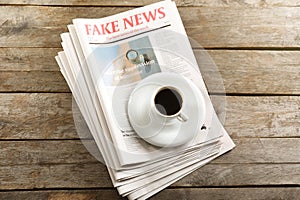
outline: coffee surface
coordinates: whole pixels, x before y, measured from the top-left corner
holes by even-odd
[[[182,106],[182,98],[180,94],[175,90],[170,88],[166,88],[161,90],[155,95],[154,101],[156,108],[161,114],[168,115],[170,116],[171,115],[177,114],[180,110]]]

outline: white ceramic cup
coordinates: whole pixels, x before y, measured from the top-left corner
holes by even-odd
[[[186,115],[182,112],[185,101],[183,93],[177,88],[176,88],[172,86],[166,86],[161,86],[157,88],[153,92],[151,100],[150,98],[151,103],[151,107],[150,105],[152,117],[156,122],[155,124],[168,124],[172,122],[174,122],[174,120],[178,120],[183,123],[187,121],[188,119],[187,115]],[[173,106],[171,113],[169,113],[168,108],[170,111],[170,108],[172,104],[177,104]],[[167,91],[168,95],[160,95],[163,91]]]
[[[190,80],[178,74],[170,72],[163,72],[154,74],[142,80],[135,88],[130,97],[128,104],[128,115],[132,126],[139,136],[146,141],[156,146],[165,147],[175,147],[186,143],[191,140],[199,133],[197,130],[200,124],[204,124],[206,113],[206,109],[204,96],[197,86]],[[167,88],[173,91],[181,98],[179,107],[172,112],[168,113],[158,107],[155,100],[160,91],[161,91]],[[168,100],[163,104],[168,107]]]

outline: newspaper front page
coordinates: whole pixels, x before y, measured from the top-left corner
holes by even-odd
[[[154,160],[171,152],[182,150],[199,143],[205,142],[210,139],[218,138],[222,135],[208,135],[208,129],[204,130],[194,130],[199,133],[195,139],[189,143],[175,149],[169,148],[158,148],[145,142],[135,132],[130,125],[127,114],[127,103],[130,95],[136,84],[143,79],[152,74],[163,71],[172,71],[180,74],[192,80],[205,95],[207,104],[207,114],[206,127],[210,127],[214,112],[207,93],[204,82],[199,76],[199,70],[175,4],[170,1],[164,1],[159,3],[154,4],[105,18],[97,19],[76,19],[73,21],[87,64],[92,81],[96,88],[95,98],[98,98],[104,113],[112,140],[115,145],[121,164],[126,165]],[[136,56],[135,63],[129,61],[133,61],[128,56]],[[147,66],[152,66],[149,71]],[[198,74],[194,74],[196,70]]]

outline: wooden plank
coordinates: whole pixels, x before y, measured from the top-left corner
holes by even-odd
[[[260,188],[185,188],[167,189],[159,193],[152,198],[153,200],[158,199],[170,200],[177,199],[199,199],[203,200],[222,199],[238,200],[243,199],[254,199],[258,200],[273,199],[295,199],[299,198],[300,192],[300,188],[298,187],[294,188],[290,187],[278,187],[274,188],[266,187]]]
[[[244,8],[242,13],[239,7],[181,7],[179,10],[188,34],[192,38],[199,42],[202,46],[212,48],[227,47],[252,48],[299,48],[300,42],[299,35],[300,7],[294,7],[258,8]],[[92,17],[97,18],[115,14],[119,12],[131,9],[131,7],[57,7],[32,6],[2,6],[0,9],[1,24],[0,31],[1,35],[0,40],[0,47],[60,47],[60,39],[59,34],[67,30],[66,25],[71,23],[71,19],[78,17]]]
[[[225,199],[238,200],[247,198],[248,199],[255,199],[259,200],[272,199],[297,199],[300,194],[300,187],[278,187],[274,188],[266,187],[261,188],[177,188],[173,189],[169,188],[164,190],[151,198],[151,199],[156,200],[161,199],[165,200],[182,199],[198,199],[200,198],[204,200],[219,199]],[[12,191],[0,192],[0,200],[15,199],[23,199],[38,200],[42,199],[57,200],[65,200],[72,199],[85,200],[108,199],[126,199],[119,196],[116,190],[112,189],[108,189],[80,190],[53,190],[31,191]]]
[[[77,140],[71,140],[45,141],[41,140],[41,141],[32,140],[30,141],[0,141],[0,147],[1,151],[0,158],[0,166],[30,165],[72,164],[77,164],[96,163],[100,162],[93,155],[96,155],[96,145],[94,141],[90,140],[83,141]],[[83,143],[91,149],[95,150],[92,155],[87,150],[83,144]]]
[[[19,5],[68,5],[72,6],[76,5],[85,6],[139,6],[146,5],[150,4],[154,2],[158,2],[160,0],[145,0],[141,1],[135,0],[120,1],[108,0],[67,0],[63,1],[59,0],[54,0],[46,2],[41,0],[0,0],[0,4],[10,5],[8,4]],[[299,6],[300,4],[298,0],[290,0],[286,1],[282,0],[264,1],[237,1],[207,0],[175,0],[177,6],[202,6],[225,7],[229,7],[227,6],[236,7],[274,7],[295,6]]]
[[[255,9],[245,9],[241,12],[240,8],[214,8],[210,9],[202,8],[181,8],[180,13],[188,35],[206,48],[230,47],[249,48],[276,48],[299,47],[300,41],[298,35],[300,29],[295,26],[299,23],[299,16],[300,12],[290,8]],[[294,14],[296,12],[299,14]]]
[[[178,187],[194,187],[217,186],[256,186],[260,185],[264,186],[269,185],[275,186],[286,185],[300,185],[300,175],[298,170],[300,166],[300,164],[208,164],[199,169],[182,179],[172,185]]]
[[[72,99],[71,94],[67,93],[56,94],[50,93],[17,94],[3,93],[0,96],[0,110],[2,111],[0,117],[0,139],[53,139],[78,138],[73,122],[72,109]],[[245,137],[299,137],[300,133],[300,111],[299,107],[300,103],[300,96],[275,96],[255,97],[229,96],[224,99],[222,96],[214,96],[213,99],[216,105],[216,110],[218,114],[222,116],[226,115],[226,119],[225,126],[228,131],[234,138]],[[225,113],[222,104],[227,103]]]
[[[49,188],[53,189],[58,188],[112,188],[111,181],[104,165],[95,163],[91,163],[87,164],[72,164],[50,165],[28,165],[6,166],[0,166],[0,182],[1,180],[0,190],[27,189],[44,189]],[[299,170],[300,164],[208,164],[173,184],[172,187],[206,187],[235,186],[261,186],[300,185],[300,177]]]
[[[226,118],[225,127],[231,135],[233,137],[299,137],[300,133],[300,100],[299,96],[273,97],[263,97],[258,96],[254,97],[227,97]]]
[[[0,92],[8,92],[6,91],[13,92],[70,92],[69,88],[65,80],[60,72],[51,72],[43,71],[45,72],[37,71],[30,71],[26,72],[0,72]]]
[[[210,93],[218,93],[226,91],[228,93],[251,94],[300,94],[300,58],[300,51],[267,51],[233,50],[210,50],[206,51],[198,50],[193,50],[197,59],[203,76]],[[13,91],[27,91],[56,92],[69,92],[68,87],[59,72],[59,68],[54,60],[54,56],[61,49],[35,48],[0,48],[0,76],[1,78],[0,91],[6,92]],[[211,56],[212,60],[207,58],[207,53]],[[217,67],[214,67],[213,60]]]
[[[124,200],[128,198],[122,198],[115,189],[101,189],[93,190],[89,189],[89,190],[82,189],[82,190],[77,189],[75,190],[53,190],[31,191],[9,191],[1,192],[0,190],[0,200],[14,199],[39,200],[43,199],[52,200],[87,200],[114,199],[119,200],[123,199]]]
[[[269,164],[276,163],[300,163],[300,153],[298,150],[300,147],[300,138],[239,138],[234,140],[236,146],[233,150],[217,159],[213,161],[213,163],[232,164],[238,163],[249,164],[258,163],[256,164],[263,163],[271,163]]]
[[[209,91],[209,92],[214,93],[215,92],[224,93],[224,89],[228,93],[263,94],[300,94],[300,78],[299,80],[300,72],[300,51],[252,51],[244,50],[240,51],[234,50],[209,50],[208,52],[195,50],[194,53],[203,76]],[[208,55],[211,55],[211,60]],[[215,63],[217,67],[213,64]]]
[[[82,141],[78,140],[68,140],[48,141],[42,140],[38,141],[34,140],[32,141],[0,141],[0,147],[1,151],[0,158],[0,166],[32,165],[44,165],[67,164],[74,164],[99,163],[99,154],[96,153],[97,148],[93,140],[86,140]],[[300,138],[241,138],[233,140],[237,146],[234,150],[215,160],[211,163],[226,164],[271,164],[278,163],[293,164],[300,163],[300,153],[298,150],[300,146]],[[85,148],[88,147],[91,151],[89,151]]]
[[[71,23],[73,18],[82,17],[94,17],[98,18],[117,13],[130,9],[131,8],[113,7],[72,7],[74,8],[66,7],[53,7],[31,6],[2,6],[0,9],[1,24],[0,31],[0,47],[61,47],[61,43],[60,34],[67,31],[67,25]],[[32,13],[36,13],[33,16]]]
[[[0,48],[0,71],[59,71],[59,68],[55,61],[54,57],[56,56],[58,52],[62,50],[61,48]]]
[[[7,166],[0,166],[0,174],[1,172],[0,180],[1,184],[0,186],[0,190],[24,189],[45,188],[79,188],[112,187],[112,184],[105,166],[97,163],[98,164],[72,164],[50,165],[29,165]]]
[[[1,149],[5,148],[3,152],[4,161],[8,159],[8,151],[12,150],[11,155],[19,151],[19,156],[14,155],[10,158],[23,158],[26,151],[26,158],[30,161],[17,161],[20,166],[10,165],[13,163],[6,163],[7,165],[0,166],[1,178],[1,189],[13,189],[13,187],[25,189],[35,188],[72,187],[79,188],[83,187],[79,180],[89,184],[84,187],[109,187],[108,175],[105,170],[105,166],[94,163],[86,164],[82,164],[82,162],[88,162],[92,158],[86,154],[78,142],[69,141],[67,142],[53,142],[42,142],[38,144],[35,142],[23,142],[5,143],[1,142]],[[231,185],[248,184],[250,179],[250,185],[299,184],[300,177],[297,171],[299,164],[222,164],[211,164],[202,168],[183,180],[181,184],[174,184],[177,186],[218,186]],[[289,140],[290,144],[283,149],[282,143],[288,144],[286,139],[277,140],[277,147],[276,142],[271,145],[276,139],[264,141],[263,148],[266,154],[264,157],[270,156],[271,159],[278,155],[279,159],[283,158],[285,162],[290,152],[294,151],[297,152],[297,145],[293,141],[295,140]],[[299,162],[299,158],[295,154],[290,157],[290,160]],[[17,176],[21,176],[24,181],[22,185],[18,182]],[[238,160],[242,157],[235,155],[228,159]],[[272,146],[273,156],[268,151],[267,145]],[[244,159],[248,156],[247,151],[252,149],[245,149],[241,151],[245,153]],[[252,160],[254,154],[258,152],[256,149],[248,161],[256,162]],[[54,151],[50,148],[57,148],[60,145],[62,149]],[[254,140],[243,141],[249,145]],[[234,150],[228,154],[240,151],[241,148]],[[259,153],[256,159],[260,159],[263,153]],[[296,147],[293,151],[287,149],[292,146]],[[291,175],[290,179],[284,178],[287,174]],[[49,181],[46,177],[50,177],[55,180]],[[99,183],[100,178],[107,181]],[[65,175],[63,181],[59,176]],[[19,148],[16,152],[12,147]],[[72,158],[71,152],[76,155]],[[29,165],[25,165],[29,162],[33,162]],[[6,144],[12,148],[5,147]],[[61,164],[68,162],[72,164]],[[65,146],[69,143],[73,145]],[[279,150],[278,154],[275,150]],[[259,176],[259,180],[255,178]],[[71,186],[68,182],[72,182]],[[265,173],[266,170],[270,173]],[[40,165],[33,165],[37,163]],[[244,178],[237,178],[240,176]],[[35,181],[32,181],[33,177]],[[60,165],[52,164],[55,163]]]
[[[11,94],[1,94],[0,103],[1,116],[0,119],[0,139],[55,139],[78,138],[74,125],[72,113],[72,99],[71,94],[41,94],[36,93],[30,94]]]

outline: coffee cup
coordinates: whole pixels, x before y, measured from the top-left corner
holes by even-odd
[[[188,119],[187,115],[185,115],[182,111],[184,103],[184,98],[183,94],[179,89],[172,86],[160,86],[155,90],[151,99],[151,108],[155,118],[159,121],[163,123],[168,123],[174,120],[174,119],[178,120],[183,123],[187,121]]]
[[[130,122],[133,128],[140,137],[151,144],[162,147],[175,147],[186,143],[194,138],[199,132],[197,131],[199,126],[204,123],[206,112],[205,100],[201,92],[192,81],[178,74],[170,72],[163,72],[154,74],[142,80],[136,87],[131,94],[128,104],[128,114]]]

